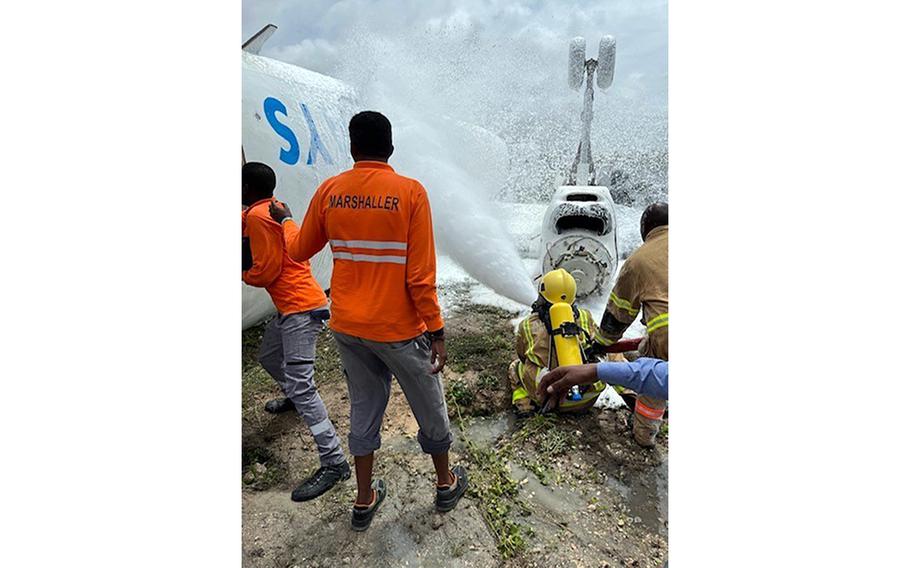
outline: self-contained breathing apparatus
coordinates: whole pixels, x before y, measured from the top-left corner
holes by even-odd
[[[595,361],[593,353],[585,351],[584,346],[594,347],[593,339],[583,327],[578,324],[580,313],[574,303],[576,298],[576,283],[571,274],[561,268],[549,272],[542,277],[539,286],[539,297],[532,305],[532,309],[544,324],[550,336],[550,346],[547,364],[548,369],[569,365],[577,365]],[[589,385],[573,386],[565,398],[569,401],[581,401],[585,394],[594,389],[598,393],[603,390],[603,386]],[[549,411],[560,402],[550,399],[542,408],[542,412]]]

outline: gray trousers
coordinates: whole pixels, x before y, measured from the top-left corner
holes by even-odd
[[[349,450],[355,456],[367,455],[381,446],[380,428],[391,390],[391,379],[394,374],[406,397],[419,427],[417,438],[422,450],[429,454],[446,453],[452,442],[452,438],[442,384],[439,375],[431,373],[430,342],[423,336],[407,341],[386,343],[371,341],[333,331],[347,380],[351,407],[350,419]]]
[[[259,355],[259,362],[280,386],[286,397],[293,402],[298,413],[309,428],[316,442],[321,464],[325,466],[338,464],[346,459],[336,432],[314,382],[315,347],[318,334],[324,324],[310,312],[285,315],[279,315],[271,321],[265,329]]]

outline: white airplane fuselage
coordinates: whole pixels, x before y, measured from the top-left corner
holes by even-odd
[[[275,170],[277,181],[275,197],[288,204],[296,219],[301,219],[320,182],[351,167],[347,126],[351,116],[360,109],[354,90],[340,81],[302,68],[250,53],[242,50],[242,141],[245,160],[266,163]],[[274,307],[266,291],[243,284],[242,302],[243,328],[247,328],[274,312]],[[332,259],[329,251],[325,249],[310,260],[313,274],[323,288],[329,288],[332,270]]]

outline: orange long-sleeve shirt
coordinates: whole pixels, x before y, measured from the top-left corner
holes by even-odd
[[[349,170],[327,180],[317,189],[299,230],[291,220],[282,223],[291,259],[308,260],[330,242],[334,261],[331,286],[332,304],[330,327],[338,332],[375,341],[388,342],[412,339],[427,330],[435,331],[444,327],[436,292],[436,259],[430,207],[425,189],[418,181],[399,175],[385,162],[359,161]]]
[[[269,216],[269,199],[264,199],[253,204],[243,215],[243,236],[249,238],[253,264],[250,269],[242,273],[243,281],[252,286],[266,288],[272,299],[278,312],[284,315],[308,311],[327,305],[327,299],[321,287],[312,275],[309,262],[298,262],[291,259],[288,255],[282,228]]]

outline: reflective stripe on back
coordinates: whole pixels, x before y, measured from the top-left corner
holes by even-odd
[[[330,243],[332,247],[361,248],[383,250],[407,250],[407,242],[389,241],[350,240],[331,239]]]
[[[339,252],[333,251],[333,258],[337,260],[348,260],[356,262],[389,263],[400,264],[405,265],[407,260],[406,256],[388,255],[379,255],[357,254],[345,252]]]

